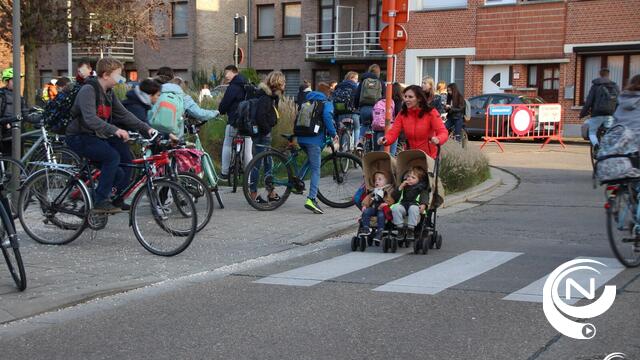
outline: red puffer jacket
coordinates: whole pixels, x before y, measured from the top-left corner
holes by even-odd
[[[389,131],[385,136],[388,144],[392,144],[398,137],[401,131],[404,131],[410,149],[418,149],[422,150],[428,155],[434,159],[437,155],[437,147],[429,141],[434,136],[438,138],[441,145],[447,141],[448,137],[448,133],[437,110],[433,109],[419,118],[420,108],[410,108],[406,115],[399,113]]]

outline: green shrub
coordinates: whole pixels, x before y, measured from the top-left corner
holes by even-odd
[[[246,68],[244,69],[240,69],[239,72],[246,79],[250,82],[254,84],[258,84],[261,80],[260,77],[255,69],[251,68]]]
[[[458,143],[450,140],[442,147],[442,155],[439,175],[447,193],[457,192],[471,187],[481,183],[490,177],[489,162],[487,157],[477,148],[468,146],[463,150]]]

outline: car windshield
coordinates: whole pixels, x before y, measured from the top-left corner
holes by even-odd
[[[537,97],[526,97],[522,96],[521,99],[522,103],[527,104],[543,104],[544,102],[541,98]]]

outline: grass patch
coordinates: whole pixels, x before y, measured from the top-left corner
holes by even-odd
[[[442,148],[442,157],[440,165],[440,178],[448,194],[464,190],[479,184],[490,178],[489,162],[487,157],[478,149],[474,147],[468,147],[463,149],[456,143],[452,141],[448,141]]]

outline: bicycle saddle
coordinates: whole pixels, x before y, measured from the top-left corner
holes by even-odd
[[[282,137],[288,140],[288,142],[293,142],[293,140],[295,137],[295,135],[289,134],[281,134]]]

